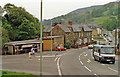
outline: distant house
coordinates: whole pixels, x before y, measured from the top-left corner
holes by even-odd
[[[72,22],[68,22],[70,23],[66,25],[61,24],[57,24],[57,25],[51,27],[51,26],[45,28],[43,32],[43,35],[44,37],[49,36],[51,35],[51,31],[52,31],[52,36],[60,36],[64,37],[64,43],[69,42],[71,42],[74,46],[77,42],[78,44],[80,39],[81,41],[82,39],[81,43],[91,43],[92,41],[92,30],[87,26],[86,25],[72,24]]]
[[[94,29],[98,27],[99,26],[95,23],[90,23],[92,24],[88,24],[88,27]]]
[[[92,36],[101,36],[102,34],[102,28],[97,25],[98,24],[93,23],[92,24],[88,24],[88,27],[92,29]]]

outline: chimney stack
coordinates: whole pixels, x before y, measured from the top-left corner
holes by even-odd
[[[69,20],[68,24],[71,25],[72,25],[72,20]]]

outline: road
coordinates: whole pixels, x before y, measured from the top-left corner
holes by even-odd
[[[100,63],[96,61],[94,61],[94,60],[91,53],[92,53],[92,50],[88,49],[87,50],[87,46],[86,48],[78,49],[74,49],[67,51],[64,53],[56,57],[54,56],[43,57],[43,68],[42,66],[43,71],[43,75],[61,75],[59,76],[64,75],[78,75],[84,77],[88,76],[97,77],[109,77],[113,76],[113,75],[118,75],[118,59],[116,59],[116,63],[115,64],[105,63]],[[15,56],[3,56],[2,68],[3,70],[14,71],[20,72],[33,73],[33,74],[38,75],[40,74],[40,62],[39,57],[40,59],[39,55],[37,55],[30,60],[29,60],[28,56],[24,55],[17,55]],[[115,76],[113,77],[116,77],[118,76]],[[108,75],[112,75],[111,76],[110,76]]]
[[[72,51],[72,52],[65,55],[61,57],[60,62],[61,71],[62,75],[91,75],[100,77],[98,76],[100,75],[118,75],[118,61],[116,61],[116,64],[100,63],[96,61],[95,62],[92,56],[92,51],[87,49],[88,48],[83,48],[85,49],[80,49]]]
[[[104,36],[107,40],[108,37],[113,41],[109,43],[113,46],[115,45],[115,35],[112,35],[115,33],[111,34],[111,31],[103,30],[103,36],[104,34],[108,36]],[[118,43],[118,38],[117,40],[117,45]]]

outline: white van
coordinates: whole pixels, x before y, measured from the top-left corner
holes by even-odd
[[[95,62],[96,60],[100,62],[106,61],[104,62],[112,62],[114,65],[115,61],[115,48],[113,46],[107,45],[94,45],[93,48],[93,55]]]

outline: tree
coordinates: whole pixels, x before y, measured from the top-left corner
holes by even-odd
[[[2,20],[3,24],[2,26],[8,31],[10,40],[13,41],[18,41],[22,40],[27,39],[38,37],[39,37],[40,31],[40,24],[39,20],[25,10],[24,8],[15,6],[15,5],[9,3],[4,6],[4,11],[5,9],[7,13],[3,16]],[[33,33],[31,30],[33,29]],[[24,29],[25,27],[25,31]],[[31,31],[31,34],[30,32]],[[22,35],[23,34],[25,35]],[[26,37],[23,37],[24,36]]]
[[[109,19],[103,22],[103,28],[104,28],[111,31],[111,30],[115,29],[115,25],[118,26],[117,21],[116,19]]]
[[[34,23],[29,21],[30,20],[24,19],[23,23],[18,27],[17,34],[17,39],[20,40],[24,40],[31,39],[37,37],[37,34],[36,36],[37,32],[34,26]]]
[[[5,45],[5,42],[6,44],[9,40],[9,38],[8,31],[2,27],[0,27],[0,31],[3,31],[1,32],[0,32],[0,36],[2,33],[2,47],[6,46]]]

